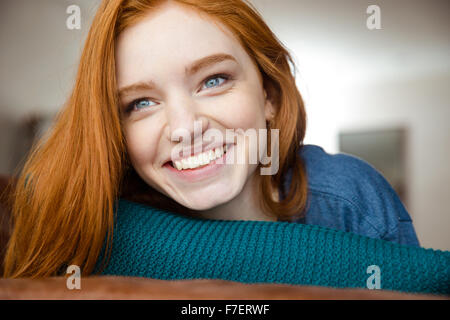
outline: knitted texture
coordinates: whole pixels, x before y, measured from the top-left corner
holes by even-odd
[[[450,294],[450,252],[402,245],[317,226],[286,222],[213,220],[186,217],[122,199],[119,199],[114,230],[113,245],[109,262],[101,274],[109,275],[138,276],[165,280],[184,279],[219,279],[250,283],[275,283],[337,287],[367,288],[367,279],[372,275],[366,271],[370,265],[377,265],[380,269],[380,278],[381,289],[409,292],[419,292],[443,294]],[[96,272],[98,272],[104,251],[97,261]]]

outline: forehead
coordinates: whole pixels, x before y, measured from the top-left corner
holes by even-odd
[[[232,55],[239,61],[245,63],[250,59],[233,35],[226,27],[215,22],[191,9],[178,5],[171,5],[160,8],[156,11],[150,13],[136,24],[126,29],[119,35],[116,45],[116,66],[119,83],[124,85],[135,80],[139,75],[165,73],[176,73],[181,76],[185,68],[191,62],[208,55],[219,53],[224,53]]]

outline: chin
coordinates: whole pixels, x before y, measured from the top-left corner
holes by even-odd
[[[198,201],[190,201],[189,203],[183,204],[186,207],[192,210],[201,211],[203,211],[211,209],[225,203],[229,202],[229,199],[225,199],[221,198],[223,199],[202,199]]]
[[[192,195],[187,195],[184,199],[185,201],[179,203],[188,208],[192,210],[201,211],[213,209],[215,207],[219,206],[228,202],[234,198],[237,192],[233,192],[230,190],[222,193],[216,192],[210,190],[206,190],[206,194],[202,192],[194,196]]]

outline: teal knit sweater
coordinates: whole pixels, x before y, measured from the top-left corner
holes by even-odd
[[[148,206],[121,199],[118,203],[114,232],[113,245],[109,262],[101,274],[108,275],[138,276],[160,279],[221,279],[249,283],[275,283],[340,287],[366,288],[368,279],[373,275],[366,270],[373,264],[379,267],[381,289],[411,292],[421,292],[443,294],[450,294],[450,252],[406,246],[316,226],[286,222],[210,220],[186,217],[176,214],[159,210]],[[97,273],[104,253],[102,251],[96,266]]]

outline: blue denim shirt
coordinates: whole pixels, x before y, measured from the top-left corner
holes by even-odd
[[[304,145],[300,152],[305,164],[308,178],[308,198],[305,216],[292,222],[316,225],[331,228],[406,245],[419,246],[419,243],[410,216],[401,202],[397,194],[383,176],[374,168],[366,162],[356,157],[345,154],[332,155],[325,152],[321,147],[313,145]],[[284,184],[285,191],[291,180],[291,174],[289,173]]]

